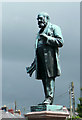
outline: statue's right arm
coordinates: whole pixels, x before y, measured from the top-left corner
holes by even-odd
[[[36,69],[36,60],[34,58],[34,61],[32,63],[30,67],[26,67],[27,75],[28,73],[30,77],[31,77],[33,73]]]

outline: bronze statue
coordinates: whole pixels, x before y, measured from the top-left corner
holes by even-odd
[[[30,67],[26,67],[27,72],[30,76],[31,77],[33,72],[36,70],[36,79],[42,79],[42,81],[44,89],[45,96],[45,100],[41,103],[38,105],[52,105],[53,103],[55,88],[55,78],[58,76],[60,76],[61,72],[59,64],[58,56],[59,54],[59,48],[63,46],[63,39],[60,27],[56,25],[50,23],[50,18],[48,14],[44,12],[40,12],[42,13],[38,14],[37,21],[38,21],[38,25],[40,29],[37,35],[36,42],[36,53],[35,58],[33,62]]]

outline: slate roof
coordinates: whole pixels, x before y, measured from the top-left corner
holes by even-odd
[[[4,110],[0,110],[0,119],[3,118],[25,118],[17,113],[11,114],[13,113],[7,112],[9,111],[5,112]]]

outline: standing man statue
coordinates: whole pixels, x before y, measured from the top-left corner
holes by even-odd
[[[59,48],[63,46],[63,39],[60,27],[56,25],[50,23],[50,19],[48,14],[44,12],[41,12],[37,17],[38,25],[40,29],[37,35],[36,42],[36,55],[34,60],[30,67],[26,67],[27,72],[30,76],[30,78],[32,74],[36,69],[36,79],[42,79],[42,81],[44,89],[45,96],[45,100],[41,103],[38,105],[52,105],[53,103],[55,88],[55,78],[58,76],[60,76],[61,72],[59,64],[58,56],[59,54]]]

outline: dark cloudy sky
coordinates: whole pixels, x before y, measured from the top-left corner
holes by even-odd
[[[60,104],[69,107],[69,91],[68,93],[69,86],[72,81],[74,82],[74,88],[76,104],[79,102],[78,99],[80,95],[80,3],[70,2],[53,2],[49,3],[47,2],[43,3],[39,2],[39,3],[35,2],[27,3],[29,2],[23,3],[3,3],[2,8],[2,102],[10,107],[14,107],[14,102],[16,99],[17,103],[18,109],[25,107],[27,111],[31,105],[36,105],[44,99],[44,94],[42,85],[41,81],[37,80],[35,80],[35,73],[31,78],[26,74],[25,67],[30,65],[34,58],[35,50],[35,43],[36,35],[38,31],[37,21],[36,18],[38,14],[38,13],[43,11],[47,12],[50,16],[51,23],[55,24],[61,27],[62,32],[64,39],[64,45],[60,50],[60,61],[61,69],[62,73],[60,77],[56,78],[55,98],[54,103],[55,104]]]

